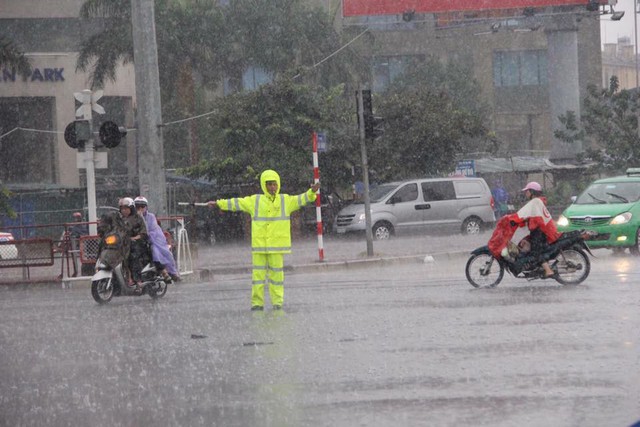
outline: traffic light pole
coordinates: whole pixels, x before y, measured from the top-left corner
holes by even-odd
[[[82,91],[84,98],[83,119],[89,121],[90,137],[85,144],[84,159],[87,183],[87,197],[88,207],[89,231],[90,235],[97,235],[97,216],[96,212],[97,208],[95,182],[95,163],[94,154],[95,150],[93,134],[91,99],[92,92],[88,88]]]
[[[101,115],[105,113],[104,108],[96,102],[103,96],[103,90],[97,90],[95,93],[88,89],[81,92],[74,92],[74,98],[82,104],[75,112],[76,120],[67,125],[64,132],[65,142],[73,149],[80,149],[80,158],[86,171],[89,226],[90,235],[97,235],[97,213],[95,174],[96,164],[99,160],[95,154],[104,154],[106,168],[106,153],[96,153],[92,127],[92,110]],[[126,134],[126,128],[120,127],[115,123],[110,121],[106,121],[101,125],[98,133],[102,146],[109,148],[114,148],[118,146],[121,140]],[[82,116],[82,120],[76,119]]]
[[[89,221],[89,231],[90,235],[97,235],[97,224],[96,226],[97,216],[96,211],[97,209],[95,183],[94,144],[93,138],[86,143],[85,148],[85,163],[87,182],[88,217]]]
[[[371,219],[369,188],[368,165],[366,146],[365,125],[364,118],[363,95],[360,85],[357,92],[358,112],[359,132],[360,136],[361,156],[364,191],[365,219],[367,250],[367,256],[373,256],[373,239]]]

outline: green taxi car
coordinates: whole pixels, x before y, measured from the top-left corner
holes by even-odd
[[[608,248],[619,251],[629,248],[631,253],[640,254],[640,168],[631,168],[626,171],[626,175],[596,180],[561,214],[557,222],[558,230],[562,232],[582,229],[595,231],[599,234],[594,239],[587,241],[589,248]]]

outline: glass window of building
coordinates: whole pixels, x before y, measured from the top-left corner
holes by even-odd
[[[257,89],[261,86],[268,83],[272,82],[272,77],[265,69],[258,67],[250,67],[244,72],[242,80],[243,85],[243,90],[252,91]]]
[[[424,56],[420,55],[418,56],[384,56],[374,57],[372,69],[373,77],[373,86],[372,88],[374,92],[382,92],[407,69],[410,64],[424,60]]]
[[[242,74],[242,76],[228,76],[223,79],[223,92],[225,96],[241,91],[252,91],[257,89],[261,86],[272,82],[274,77],[265,69],[259,67],[249,66]]]
[[[526,51],[504,51],[494,52],[493,70],[494,74],[494,85],[497,87],[522,86],[538,86],[547,84],[547,55],[545,50],[528,50]]]

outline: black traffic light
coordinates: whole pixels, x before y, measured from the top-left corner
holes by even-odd
[[[127,132],[126,128],[120,127],[115,123],[110,121],[106,121],[100,126],[99,133],[99,138],[102,144],[106,147],[111,149],[116,147],[121,143],[122,138],[126,136]]]
[[[363,106],[363,114],[365,133],[365,137],[369,139],[373,139],[381,136],[384,132],[383,125],[385,120],[381,117],[373,116],[372,105],[372,98],[370,90],[362,90]]]
[[[597,0],[588,0],[587,5],[586,7],[588,11],[598,11],[600,7],[600,2]]]
[[[84,148],[84,143],[91,139],[91,128],[90,124],[88,120],[76,120],[76,121],[69,123],[65,129],[64,133],[64,137],[65,141],[69,147],[73,149]]]
[[[408,22],[412,21],[414,18],[416,13],[414,9],[408,9],[410,10],[403,11],[402,16],[403,21]]]

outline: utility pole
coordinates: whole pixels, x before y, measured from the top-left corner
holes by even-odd
[[[633,0],[633,44],[635,48],[636,72],[636,90],[640,85],[640,79],[638,76],[638,4],[637,0]],[[638,132],[640,132],[640,126],[638,126]],[[609,83],[607,81],[607,86]]]
[[[361,149],[361,156],[364,191],[365,223],[366,230],[367,256],[373,256],[373,237],[371,219],[369,188],[368,165],[366,147],[366,141],[364,115],[363,96],[362,90],[360,85],[358,85],[357,95],[359,132]]]
[[[150,204],[159,216],[167,215],[166,186],[162,130],[161,102],[155,25],[154,12],[154,0],[136,0],[131,2],[132,24],[136,88],[136,110],[138,154],[138,170],[140,193],[149,199]]]

